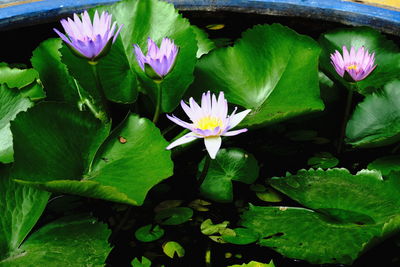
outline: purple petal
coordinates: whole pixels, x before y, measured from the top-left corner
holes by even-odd
[[[247,132],[248,130],[247,128],[243,128],[243,129],[231,131],[224,133],[223,136],[233,136],[237,135],[241,133]]]
[[[144,64],[146,63],[145,61],[145,57],[139,46],[136,44],[134,44],[134,52],[139,65],[142,70],[144,71]]]
[[[193,129],[193,126],[190,124],[186,122],[181,120],[173,115],[171,116],[170,117],[167,113],[166,115],[168,119],[169,119],[180,126],[188,129],[191,130]]]
[[[194,134],[190,132],[190,133],[187,134],[176,140],[168,145],[168,146],[165,148],[169,150],[177,146],[194,141],[194,140],[198,138],[192,135]]]
[[[240,112],[236,114],[233,114],[230,116],[228,124],[230,129],[231,129],[238,125],[251,111],[252,110],[248,109],[247,110]]]

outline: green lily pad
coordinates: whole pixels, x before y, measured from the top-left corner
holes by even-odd
[[[9,163],[13,161],[13,137],[10,128],[10,123],[16,116],[20,112],[25,111],[33,105],[31,101],[20,93],[18,89],[13,88],[13,89],[7,87],[6,85],[2,84],[0,87],[0,162]]]
[[[378,240],[381,240],[400,230],[400,196],[396,188],[390,180],[383,180],[379,172],[364,170],[355,175],[350,174],[346,169],[333,169],[325,171],[319,170],[300,171],[295,175],[289,175],[285,177],[276,177],[271,179],[271,185],[275,188],[308,208],[276,207],[261,207],[251,206],[249,210],[242,215],[241,225],[260,234],[259,244],[270,247],[287,257],[306,260],[313,264],[334,263],[350,264],[363,252]]]
[[[218,233],[220,233],[226,229],[229,223],[229,221],[224,221],[221,223],[217,224],[213,224],[212,220],[210,219],[206,219],[208,220],[203,221],[200,227],[202,234],[207,235],[212,235]]]
[[[282,198],[280,194],[274,190],[270,188],[269,188],[265,190],[267,191],[260,192],[256,192],[256,196],[261,200],[267,202],[281,202],[282,200]]]
[[[50,195],[48,192],[43,191],[16,183],[10,179],[9,174],[10,170],[10,166],[3,165],[0,169],[0,228],[2,231],[0,235],[0,265],[2,266],[1,261],[20,253],[19,247],[36,223],[45,208]]]
[[[150,260],[143,256],[141,259],[141,263],[136,257],[132,262],[132,267],[151,267],[151,263],[152,264]]]
[[[233,47],[221,48],[212,51],[201,58],[196,66],[194,89],[198,91],[211,90],[224,91],[229,102],[253,110],[240,125],[248,126],[260,126],[276,122],[307,113],[323,110],[324,106],[319,96],[318,68],[318,58],[320,51],[317,43],[307,36],[300,35],[286,27],[278,24],[271,25],[259,25],[243,33],[242,39],[236,42]]]
[[[400,155],[393,155],[391,156],[387,156],[379,158],[368,164],[368,169],[372,170],[374,169],[378,170],[383,174],[381,175],[385,176],[389,175],[392,171],[396,171],[396,172],[400,171]]]
[[[50,191],[74,194],[135,205],[141,205],[148,191],[156,184],[172,174],[172,162],[170,158],[170,151],[164,150],[168,144],[159,131],[150,121],[131,115],[106,139],[109,132],[109,125],[104,125],[88,113],[80,112],[67,104],[55,103],[44,103],[38,105],[14,120],[11,128],[15,139],[15,160],[12,177],[22,183],[35,185]],[[30,134],[26,135],[27,130]]]
[[[205,179],[200,188],[201,194],[210,199],[219,202],[233,202],[233,188],[232,181],[237,181],[248,184],[252,183],[258,178],[259,172],[259,167],[257,161],[254,156],[238,148],[232,148],[230,149],[221,149],[214,160],[212,160],[207,173]],[[199,164],[199,172],[203,169],[205,159]]]
[[[110,231],[105,224],[97,222],[95,219],[86,217],[80,218],[75,216],[61,219],[50,223],[44,226],[30,236],[20,247],[21,251],[18,255],[0,261],[0,265],[6,267],[15,267],[24,266],[28,267],[41,266],[104,266],[106,258],[111,250],[111,248],[107,241]]]
[[[258,241],[259,237],[258,233],[255,232],[250,229],[244,228],[236,228],[232,230],[236,233],[233,235],[226,235],[222,234],[222,238],[225,242],[238,245],[245,245],[253,243],[257,241]]]
[[[323,49],[320,59],[321,67],[326,74],[331,78],[350,88],[350,84],[338,75],[330,62],[330,54],[334,53],[337,49],[342,54],[342,46],[346,46],[349,51],[351,46],[358,48],[363,46],[371,53],[375,53],[375,64],[377,64],[376,68],[368,77],[361,81],[357,82],[357,91],[362,94],[365,95],[375,91],[376,89],[381,88],[390,81],[399,77],[400,67],[400,49],[395,45],[393,41],[388,40],[384,35],[373,29],[365,27],[352,27],[354,28],[337,29],[322,35],[319,41]]]
[[[308,159],[307,164],[315,168],[324,168],[322,169],[332,168],[338,165],[339,164],[339,160],[330,153],[328,152],[321,152],[317,153],[312,157]]]
[[[250,262],[246,264],[247,263],[243,263],[242,265],[231,265],[227,267],[275,267],[275,266],[272,260],[271,259],[270,263],[266,264],[267,263],[262,263],[254,261],[250,261]]]
[[[166,255],[171,258],[174,258],[175,254],[180,258],[184,256],[185,255],[185,251],[183,247],[178,243],[173,241],[169,241],[163,245],[163,250]]]
[[[38,78],[38,74],[36,70],[34,69],[26,69],[14,68],[10,67],[7,63],[0,63],[0,83],[6,83],[8,87],[12,88],[16,88],[20,89],[26,86],[27,86],[33,82]]]
[[[160,239],[164,234],[164,229],[163,229],[158,225],[154,226],[151,224],[141,227],[135,231],[135,238],[142,242],[151,242]]]
[[[183,223],[191,219],[193,215],[193,210],[189,208],[185,207],[174,207],[176,208],[165,209],[158,212],[155,216],[155,221],[163,225],[178,225]]]
[[[107,10],[120,25],[125,24],[120,34],[125,54],[129,64],[140,78],[140,82],[143,90],[156,103],[157,90],[153,81],[146,76],[142,69],[140,69],[133,51],[132,44],[138,44],[146,54],[147,48],[147,40],[150,36],[159,46],[162,38],[167,37],[172,39],[179,49],[175,65],[172,71],[164,80],[161,84],[162,92],[162,110],[166,112],[172,112],[178,104],[187,88],[193,82],[193,73],[196,60],[197,46],[196,37],[188,20],[183,18],[174,7],[172,4],[163,1],[153,0],[142,1],[126,0],[113,5],[100,8],[96,7],[99,11],[103,10]]]
[[[196,26],[192,25],[192,29],[194,32],[195,33],[198,47],[197,55],[196,53],[197,58],[200,58],[201,56],[206,54],[215,48],[217,48],[216,47],[213,41],[208,38],[208,34],[203,30]]]
[[[349,121],[346,128],[346,142],[357,147],[374,147],[387,145],[395,143],[400,140],[400,81],[398,80],[390,83],[385,86],[384,89],[366,97],[363,102],[359,103]]]
[[[41,43],[33,52],[31,60],[32,65],[39,74],[40,79],[46,92],[47,100],[54,101],[63,101],[71,103],[72,105],[76,105],[80,99],[79,93],[77,87],[66,66],[61,61],[61,54],[58,50],[62,47],[62,43],[61,39],[49,39]]]

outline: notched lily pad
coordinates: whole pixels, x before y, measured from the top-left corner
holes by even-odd
[[[151,242],[160,239],[164,234],[164,229],[163,229],[158,225],[154,225],[150,224],[141,227],[135,231],[135,238],[142,242]]]

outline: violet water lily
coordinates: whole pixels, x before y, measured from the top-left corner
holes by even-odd
[[[87,11],[84,11],[81,15],[81,20],[78,15],[74,13],[73,20],[71,18],[63,19],[60,21],[66,33],[66,35],[55,29],[54,30],[76,55],[87,59],[92,62],[96,62],[101,57],[107,54],[112,45],[115,41],[123,25],[121,25],[117,30],[115,21],[112,25],[112,15],[111,15],[104,11],[99,15],[97,11],[95,12],[93,22],[93,24]]]
[[[346,73],[351,77],[352,81],[356,82],[364,79],[375,69],[376,65],[374,65],[375,59],[374,60],[375,53],[370,54],[364,47],[361,47],[357,50],[352,46],[349,53],[346,47],[347,46],[343,46],[343,57],[337,49],[330,57],[332,65],[333,65],[337,73],[342,77],[344,77]]]
[[[170,38],[163,38],[160,47],[150,38],[148,38],[148,44],[147,53],[148,54],[144,55],[140,47],[136,44],[134,46],[134,52],[139,65],[142,70],[145,71],[148,76],[154,80],[161,80],[170,73],[174,66],[179,49]],[[150,67],[150,69],[147,68]]]
[[[251,110],[249,109],[236,114],[236,107],[230,116],[228,114],[228,103],[224,96],[224,92],[220,92],[218,98],[209,92],[203,93],[200,106],[195,102],[193,98],[189,98],[189,105],[182,101],[181,102],[181,106],[192,122],[192,124],[181,120],[173,115],[172,116],[166,115],[170,120],[179,125],[190,130],[191,132],[176,140],[169,145],[166,149],[171,149],[175,147],[192,141],[198,138],[204,138],[205,146],[211,158],[214,159],[219,151],[221,144],[221,136],[233,136],[247,131],[246,128],[230,131],[240,123]]]

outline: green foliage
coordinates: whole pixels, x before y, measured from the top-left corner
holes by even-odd
[[[259,172],[259,167],[257,161],[254,156],[240,149],[234,148],[229,149],[221,149],[217,154],[216,159],[212,160],[205,179],[200,188],[202,195],[212,200],[219,202],[229,202],[233,201],[233,190],[232,181],[237,181],[248,184],[252,183],[258,178]],[[203,169],[205,159],[199,164],[199,172]]]
[[[384,35],[373,29],[365,27],[358,27],[356,28],[337,29],[322,35],[319,41],[323,49],[320,59],[322,69],[328,76],[344,85],[350,89],[351,85],[338,75],[330,62],[330,54],[334,53],[337,49],[342,55],[342,46],[346,46],[349,51],[351,46],[357,48],[363,46],[371,53],[375,53],[375,63],[377,66],[375,70],[364,80],[357,82],[357,91],[362,94],[365,95],[375,91],[376,89],[381,88],[387,83],[394,79],[399,78],[398,74],[400,71],[400,51],[393,41],[387,40]]]
[[[256,242],[259,238],[259,234],[250,229],[244,228],[236,228],[232,230],[234,234],[231,235],[222,233],[222,239],[226,242],[238,245],[245,245],[250,244]]]
[[[207,235],[212,235],[218,233],[220,233],[221,234],[227,227],[229,223],[229,221],[225,221],[221,223],[217,224],[213,224],[212,220],[210,219],[206,219],[208,220],[203,221],[200,227],[202,234]]]
[[[209,39],[207,33],[198,27],[193,25],[192,24],[192,29],[194,32],[196,36],[197,44],[198,45],[197,58],[199,58],[203,55],[207,54],[212,50],[216,48],[214,42]]]
[[[13,161],[13,137],[10,128],[10,123],[16,116],[20,112],[25,111],[32,106],[32,102],[27,98],[24,97],[18,89],[13,89],[9,88],[3,83],[0,87],[0,162],[9,163]]]
[[[126,0],[115,4],[98,9],[99,11],[103,10],[107,10],[120,25],[124,24],[123,30],[120,33],[123,49],[130,66],[140,78],[140,82],[143,90],[156,103],[157,91],[153,81],[146,76],[144,72],[140,69],[133,52],[132,44],[138,44],[146,54],[147,48],[147,41],[148,37],[152,38],[159,46],[163,37],[167,37],[171,38],[179,48],[179,51],[174,69],[164,80],[161,84],[162,92],[162,110],[166,112],[172,111],[178,104],[187,88],[193,82],[193,72],[196,61],[196,56],[197,48],[196,37],[189,22],[185,19],[174,9],[173,5],[163,1],[153,0],[142,1]]]
[[[319,97],[318,74],[317,67],[320,50],[317,44],[309,37],[300,35],[289,29],[279,24],[259,25],[243,33],[243,37],[232,47],[222,48],[211,51],[208,55],[202,57],[196,67],[196,80],[194,86],[199,91],[209,90],[224,91],[229,102],[235,104],[240,105],[252,111],[241,124],[248,126],[259,126],[284,120],[296,116],[322,110],[324,106]]]
[[[163,225],[178,225],[183,223],[189,220],[193,215],[193,210],[189,208],[185,207],[174,207],[176,208],[171,208],[162,210],[158,212],[157,213],[155,217],[155,221]]]
[[[241,225],[260,234],[259,244],[270,247],[289,258],[303,259],[315,264],[330,263],[338,263],[349,264],[354,260],[373,243],[390,235],[400,230],[400,196],[392,181],[384,181],[378,172],[364,170],[355,175],[351,175],[346,169],[332,169],[327,171],[319,170],[299,171],[298,174],[279,178],[273,178],[270,185],[310,209],[285,207],[261,207],[251,206],[249,210],[242,215]]]
[[[252,261],[246,264],[247,263],[243,263],[242,265],[231,265],[227,267],[275,267],[275,266],[272,260],[271,259],[270,263],[267,264],[254,261]]]
[[[339,160],[330,153],[328,152],[321,152],[317,153],[312,157],[308,159],[307,164],[315,168],[324,168],[322,169],[332,168],[338,165],[339,164]]]
[[[6,63],[2,62],[1,64],[0,62],[0,83],[6,83],[8,87],[12,88],[16,88],[20,89],[32,83],[38,78],[38,74],[36,70],[32,69],[26,69],[14,68],[10,66]]]
[[[104,266],[106,257],[111,250],[111,248],[107,241],[110,231],[105,224],[97,222],[95,219],[84,216],[75,216],[60,219],[44,226],[30,236],[22,245],[20,254],[0,261],[0,266],[9,267],[59,266],[61,267],[76,266]]]
[[[395,143],[400,140],[400,80],[396,80],[386,85],[383,90],[367,96],[356,108],[352,116],[348,122],[346,129],[347,142],[357,147],[374,147],[387,145]]]
[[[163,236],[164,234],[164,229],[163,229],[158,225],[152,226],[154,225],[149,224],[142,227],[141,227],[135,231],[135,238],[142,242],[151,242],[157,240]]]
[[[54,103],[43,103],[31,109],[28,113],[22,114],[13,123],[11,128],[16,142],[15,164],[13,170],[12,176],[20,182],[36,185],[47,190],[74,194],[103,199],[135,205],[141,205],[148,191],[151,187],[172,174],[172,162],[170,158],[170,152],[165,150],[167,143],[161,136],[159,131],[150,121],[131,115],[106,138],[109,132],[109,126],[105,126],[91,115],[84,112],[80,112],[66,104]],[[27,131],[33,132],[29,135],[25,135]]]
[[[0,265],[3,266],[1,262],[8,257],[12,257],[20,252],[19,247],[28,234],[36,223],[43,211],[46,205],[50,195],[48,192],[43,191],[16,183],[9,178],[10,166],[3,165],[0,169],[0,227],[1,231],[0,238]]]
[[[31,60],[32,65],[39,74],[40,79],[44,87],[48,101],[64,101],[76,105],[80,99],[76,84],[70,75],[66,66],[61,61],[61,54],[58,50],[62,47],[62,43],[61,39],[48,39],[40,44],[33,52]]]
[[[382,173],[383,177],[388,175],[393,171],[400,171],[400,155],[394,155],[390,156],[387,156],[379,158],[368,164],[368,169],[373,170],[378,170]]]
[[[178,243],[173,241],[169,241],[163,245],[163,250],[166,255],[171,258],[174,258],[175,253],[179,258],[180,258],[184,256],[185,255],[185,251],[183,247]]]
[[[151,263],[152,264],[150,260],[143,256],[141,262],[136,257],[132,262],[132,267],[151,267]]]

